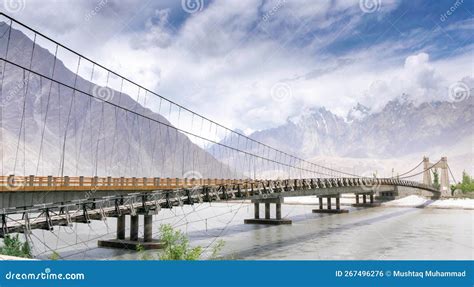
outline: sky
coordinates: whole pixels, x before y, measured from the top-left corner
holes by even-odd
[[[246,133],[277,126],[319,107],[324,107],[342,117],[359,102],[375,112],[380,111],[387,102],[403,95],[416,103],[435,100],[456,101],[450,90],[474,86],[474,1],[463,0],[429,1],[367,0],[340,1],[238,0],[227,1],[191,0],[160,1],[134,0],[64,1],[58,0],[3,0],[0,10],[86,56],[137,82],[151,90],[229,127],[242,130]]]

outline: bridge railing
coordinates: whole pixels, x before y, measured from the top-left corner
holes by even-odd
[[[79,176],[75,177],[63,176],[64,177],[46,176],[21,176],[10,175],[6,176],[0,176],[0,192],[28,191],[58,191],[121,190],[137,191],[144,190],[167,190],[192,188],[206,186],[239,186],[249,188],[263,186],[270,189],[282,186],[286,187],[307,188],[323,188],[357,186],[364,186],[375,190],[379,185],[393,185],[406,186],[427,189],[434,189],[431,187],[414,181],[402,180],[391,178],[335,178],[295,179],[273,180],[230,179],[190,178],[128,177],[100,177],[96,176],[90,177]]]
[[[46,176],[21,176],[9,175],[7,176],[0,176],[0,190],[5,192],[12,191],[43,190],[79,190],[102,189],[110,190],[119,189],[127,189],[131,190],[136,189],[140,190],[147,189],[163,189],[192,188],[198,186],[210,186],[240,184],[251,182],[249,180],[235,179],[218,179],[186,178],[132,177],[87,177],[83,176],[73,177],[66,176],[62,177]]]

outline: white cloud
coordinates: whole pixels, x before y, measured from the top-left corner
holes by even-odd
[[[138,33],[133,36],[131,40],[131,46],[136,49],[140,50],[145,49],[148,47],[152,47],[167,48],[171,44],[172,32],[169,26],[169,19],[170,9],[157,9],[154,16],[148,19],[145,24],[145,29],[142,33]]]
[[[468,76],[473,76],[472,55],[467,52],[445,60],[430,61],[428,52],[421,51],[408,55],[401,51],[427,37],[421,29],[409,37],[410,41],[383,42],[372,47],[353,51],[336,59],[324,49],[339,39],[358,32],[357,25],[366,15],[359,10],[358,1],[285,1],[276,9],[277,1],[213,1],[201,11],[193,14],[183,14],[187,17],[184,23],[176,23],[172,17],[173,13],[184,13],[174,1],[141,7],[139,1],[130,0],[120,5],[109,0],[96,16],[85,22],[84,17],[97,4],[89,2],[75,2],[67,5],[57,4],[54,8],[31,1],[20,18],[59,40],[166,97],[233,128],[249,131],[274,126],[310,107],[324,106],[340,115],[345,115],[358,101],[376,110],[389,100],[406,93],[418,101],[434,99],[448,99],[445,95],[448,84]],[[291,96],[277,101],[271,96],[272,87],[282,81],[291,88]],[[313,37],[306,46],[293,44],[303,34]],[[397,6],[397,1],[383,1],[382,14]],[[262,14],[275,11],[263,21]],[[134,6],[142,8],[136,11],[125,8]],[[69,16],[57,18],[57,12]]]

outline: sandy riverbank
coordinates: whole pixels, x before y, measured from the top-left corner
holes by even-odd
[[[444,208],[455,209],[470,209],[474,210],[474,199],[466,198],[452,198],[433,200],[416,195],[411,195],[406,197],[391,201],[383,203],[384,206],[407,207],[414,207],[433,208],[446,209]]]
[[[392,207],[420,207],[427,208],[450,209],[465,209],[474,210],[474,199],[466,198],[453,198],[434,200],[417,195],[411,195],[402,198],[382,203],[383,206]],[[314,196],[308,196],[304,197],[291,197],[285,198],[285,203],[290,204],[318,204],[318,198]],[[351,204],[355,202],[353,195],[343,195],[341,198],[341,205],[346,205]]]

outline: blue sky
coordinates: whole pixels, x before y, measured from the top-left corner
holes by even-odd
[[[447,88],[461,81],[472,88],[474,73],[473,53],[474,1],[409,1],[387,0],[321,1],[258,0],[238,1],[142,1],[138,0],[66,1],[15,0],[21,5],[13,5],[14,0],[4,0],[2,11],[40,30],[61,42],[129,77],[160,94],[234,128],[238,128],[247,132],[275,126],[317,107],[324,106],[340,116],[345,116],[349,110],[359,102],[377,111],[388,101],[406,93],[416,103],[434,100],[450,100]]]
[[[405,41],[409,42],[415,38],[419,38],[417,45],[409,45],[402,51],[407,54],[423,51],[431,54],[431,59],[435,59],[452,56],[457,53],[462,53],[462,51],[456,50],[472,44],[473,39],[472,22],[473,15],[471,11],[473,2],[468,3],[467,1],[456,9],[455,13],[446,20],[442,21],[441,16],[455,3],[452,1],[405,1],[399,3],[395,8],[381,17],[377,13],[368,14],[361,22],[357,28],[358,33],[348,37],[339,41],[332,46],[335,55],[341,55],[349,52],[354,49],[367,48],[388,41]],[[470,29],[451,29],[454,25],[471,24]]]

